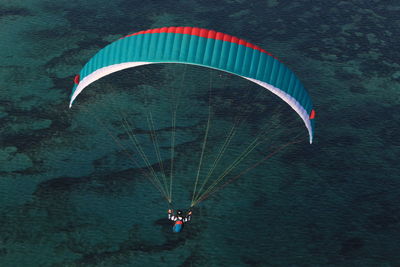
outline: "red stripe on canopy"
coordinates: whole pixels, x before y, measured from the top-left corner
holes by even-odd
[[[309,117],[310,119],[314,119],[315,117],[315,111],[313,108],[313,111],[312,109]]]
[[[75,84],[79,84],[80,80],[80,76],[78,73],[74,78],[74,82]]]
[[[220,40],[228,42],[234,43],[245,46],[269,55],[276,59],[278,59],[267,51],[251,43],[233,36],[212,30],[205,29],[193,27],[164,27],[162,28],[150,29],[145,31],[141,31],[128,35],[122,38],[143,34],[160,33],[168,33],[187,34],[201,37],[206,38]]]

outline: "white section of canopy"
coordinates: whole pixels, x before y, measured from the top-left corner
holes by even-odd
[[[309,134],[309,138],[310,144],[312,143],[313,139],[313,134],[312,129],[311,122],[309,118],[309,114],[307,112],[299,102],[291,96],[282,90],[270,84],[254,79],[243,76],[240,76],[257,84],[258,84],[263,87],[270,91],[279,97],[284,101],[289,104],[291,108],[297,112],[304,122]]]
[[[125,69],[133,67],[135,67],[143,65],[152,64],[152,62],[127,62],[125,63],[115,64],[98,69],[82,79],[79,83],[74,92],[71,98],[69,106],[71,108],[72,104],[76,98],[83,90],[86,87],[92,83],[103,77],[115,72]]]
[[[70,103],[69,107],[71,108],[72,104],[76,98],[83,90],[86,87],[95,81],[103,77],[115,72],[125,69],[149,64],[158,63],[178,63],[189,64],[191,63],[177,62],[127,62],[125,63],[115,64],[98,69],[82,79],[79,83],[71,97]],[[302,105],[298,101],[288,94],[282,90],[272,85],[259,80],[239,75],[238,75],[265,88],[275,94],[292,107],[292,109],[296,111],[304,122],[309,134],[309,140],[311,145],[313,139],[313,135],[311,123],[309,115]],[[208,66],[207,67],[215,69],[215,68]],[[196,65],[195,63],[190,65]],[[238,74],[232,73],[236,75]]]

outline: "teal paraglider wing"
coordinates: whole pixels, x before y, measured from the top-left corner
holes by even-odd
[[[128,35],[108,45],[93,56],[74,79],[75,85],[72,92],[70,103],[70,107],[76,98],[82,91],[86,87],[93,82],[107,75],[124,69],[148,64],[161,63],[180,63],[197,65],[220,70],[237,75],[256,83],[270,91],[287,103],[295,110],[304,122],[309,134],[309,142],[313,142],[315,112],[309,95],[294,73],[267,51],[246,41],[230,35],[206,29],[191,27],[165,27],[143,31]]]

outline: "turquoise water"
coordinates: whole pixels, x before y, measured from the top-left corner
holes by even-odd
[[[384,2],[360,0],[348,2],[304,1],[174,1],[36,1],[0,1],[0,130],[0,266],[399,266],[398,246],[400,221],[399,204],[399,93],[399,4],[393,0]],[[201,68],[175,65],[144,66],[111,75],[92,84],[78,98],[72,109],[68,109],[72,79],[86,61],[105,45],[128,33],[163,26],[195,26],[213,29],[244,38],[273,53],[296,73],[310,93],[317,111],[315,144],[308,145],[305,128],[300,119],[281,101],[251,83],[226,74]],[[171,159],[171,108],[178,100],[173,176],[173,208],[187,209],[190,205],[209,113],[211,109],[210,129],[199,178],[206,176],[235,120],[244,114],[247,119],[240,126],[234,139],[216,168],[216,173],[221,173],[241,154],[262,128],[273,129],[262,143],[226,177],[228,181],[255,164],[278,146],[303,137],[304,142],[293,144],[236,179],[194,207],[193,219],[181,234],[173,234],[165,213],[169,204],[149,180],[149,169],[136,150],[122,124],[123,118],[127,118],[134,133],[157,174],[169,174]],[[154,121],[154,129],[159,142],[161,162],[151,140],[151,125],[146,122],[150,111]]]

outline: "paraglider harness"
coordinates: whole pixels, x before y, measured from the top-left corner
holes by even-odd
[[[173,210],[169,208],[168,213],[168,219],[174,222],[173,231],[175,233],[181,232],[183,228],[184,223],[189,222],[191,219],[192,212],[190,209],[185,217],[182,212],[183,211],[177,210],[176,215],[173,214]]]

